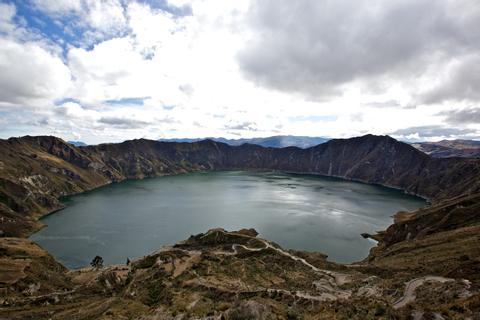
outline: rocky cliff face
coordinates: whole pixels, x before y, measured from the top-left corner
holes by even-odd
[[[294,148],[266,148],[254,145],[231,146],[209,140],[191,143],[174,143],[145,140],[132,140],[117,144],[104,144],[96,146],[76,147],[54,137],[26,137],[0,140],[0,216],[3,220],[2,233],[8,235],[23,235],[36,227],[36,217],[63,207],[57,199],[62,196],[86,191],[113,182],[120,181],[127,178],[136,179],[204,170],[274,170],[331,176],[394,187],[434,200],[449,198],[463,194],[471,194],[480,190],[480,159],[434,159],[410,146],[386,136],[367,136],[349,139],[338,139],[307,149]]]
[[[358,138],[333,140],[315,147],[303,149],[293,147],[285,148],[265,148],[255,145],[230,146],[208,140],[194,143],[165,143],[146,140],[128,141],[121,144],[102,145],[83,149],[94,155],[101,154],[102,162],[116,169],[119,173],[131,178],[162,175],[185,171],[199,170],[261,169],[325,175],[378,184],[399,188],[411,193],[435,200],[473,192],[480,190],[479,176],[480,170],[480,160],[472,159],[434,159],[406,144],[389,137],[368,135]]]

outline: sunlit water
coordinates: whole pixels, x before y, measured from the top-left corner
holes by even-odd
[[[425,205],[423,200],[387,188],[321,177],[272,173],[233,172],[199,173],[124,182],[107,186],[91,192],[64,199],[68,207],[41,220],[47,227],[30,237],[68,267],[87,266],[95,255],[103,256],[106,264],[125,262],[127,258],[142,256],[167,244],[173,244],[190,236],[217,227],[233,230],[244,228],[255,228],[263,238],[276,242],[285,248],[323,252],[328,254],[330,260],[340,262],[351,262],[364,258],[375,243],[371,240],[363,239],[360,234],[382,230],[392,223],[391,215],[401,210],[410,210]]]

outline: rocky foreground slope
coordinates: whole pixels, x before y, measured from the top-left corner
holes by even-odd
[[[462,244],[469,244],[469,257],[459,259],[452,248],[449,252],[439,251],[435,238],[425,237],[418,244],[410,243],[414,250],[426,250],[422,245],[426,242],[434,242],[430,254],[418,255],[419,251],[415,252],[419,261],[407,256],[389,257],[389,252],[380,250],[368,261],[352,265],[339,265],[328,262],[323,254],[284,250],[276,244],[257,238],[254,229],[232,232],[216,229],[191,237],[185,241],[133,261],[128,265],[117,265],[97,269],[89,268],[67,271],[36,245],[25,239],[0,238],[0,250],[5,257],[0,258],[0,284],[8,284],[0,301],[0,318],[15,319],[253,319],[413,319],[477,319],[480,315],[480,303],[478,271],[479,254],[477,229],[466,231],[471,236],[462,237]],[[439,261],[449,261],[448,265],[433,265]],[[455,237],[447,237],[445,241],[455,241]]]
[[[277,149],[248,145],[234,147],[211,141],[192,143],[169,143],[141,140],[77,148],[55,137],[28,137],[0,140],[0,231],[4,238],[0,238],[0,319],[167,319],[174,318],[251,319],[476,319],[480,318],[480,159],[434,159],[408,145],[390,138],[371,135],[352,139],[336,140],[308,149],[289,148]],[[430,199],[434,204],[413,212],[400,212],[395,217],[395,223],[385,231],[371,236],[380,242],[363,262],[350,265],[339,265],[328,262],[323,254],[287,251],[265,240],[256,238],[253,229],[234,232],[215,229],[125,265],[97,269],[67,270],[36,244],[21,238],[39,227],[38,217],[62,207],[59,196],[81,192],[124,179],[152,177],[201,170],[233,170],[270,170],[327,175],[395,187]]]

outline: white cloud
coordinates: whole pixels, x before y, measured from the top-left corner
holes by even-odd
[[[58,106],[54,109],[56,113],[69,119],[75,119],[91,121],[96,121],[101,116],[96,111],[84,109],[81,105],[75,102],[68,101]]]
[[[120,34],[125,30],[126,24],[126,19],[123,5],[120,0],[32,0],[35,7],[56,19],[65,19],[66,23],[65,28],[67,31],[72,28],[77,28],[79,27],[87,29],[84,33],[86,44],[95,43],[96,41]]]
[[[135,98],[146,97],[155,99],[160,103],[166,105],[178,105],[186,95],[180,90],[180,86],[174,74],[170,74],[161,68],[167,58],[163,56],[153,60],[146,59],[141,52],[135,48],[133,39],[127,38],[116,38],[105,41],[97,45],[91,50],[76,48],[71,49],[68,54],[68,64],[75,80],[75,85],[71,92],[70,96],[90,106],[98,105],[107,100],[118,100],[126,98]]]
[[[33,4],[40,9],[48,13],[53,14],[67,14],[73,12],[80,12],[82,9],[82,0],[60,0],[62,1],[54,0],[32,0]]]
[[[94,28],[99,29],[105,31],[119,31],[125,25],[126,21],[123,7],[119,1],[115,0],[97,1],[99,0],[91,0],[87,2],[87,6],[89,9],[88,21],[90,25]]]
[[[159,47],[172,40],[173,34],[181,28],[181,24],[179,20],[174,19],[170,13],[159,10],[152,10],[148,5],[144,5],[137,3],[131,3],[128,7],[129,26],[136,41],[136,45],[140,47],[141,50],[146,49],[150,49],[154,50],[157,47]]]
[[[249,79],[263,86],[286,92],[299,93],[313,99],[335,99],[351,86],[361,87],[364,92],[380,93],[395,85],[401,85],[412,96],[427,83],[431,83],[447,64],[456,60],[463,60],[466,54],[473,53],[477,55],[480,49],[480,3],[473,0],[452,1],[446,0],[431,1],[425,0],[378,0],[372,1],[360,0],[318,1],[300,0],[293,4],[287,0],[254,1],[249,12],[248,24],[254,31],[239,55],[239,62],[242,70]]]
[[[18,108],[25,104],[45,106],[29,112],[30,119],[21,130],[54,134],[94,143],[135,138],[233,136],[251,137],[284,134],[341,137],[370,133],[383,134],[396,132],[406,126],[425,130],[406,134],[434,134],[424,128],[438,128],[437,133],[446,125],[447,115],[458,109],[467,110],[479,99],[475,64],[478,60],[480,36],[476,28],[480,14],[478,2],[470,0],[408,1],[365,1],[343,0],[322,5],[329,10],[317,15],[319,3],[300,0],[295,4],[289,1],[267,1],[167,0],[165,10],[154,8],[144,1],[104,0],[32,0],[36,7],[65,29],[83,34],[80,42],[70,43],[61,50],[49,48],[51,39],[25,36],[26,29],[15,24],[15,5],[0,5],[0,31],[5,29],[0,48],[0,105]],[[456,120],[453,132],[480,132],[479,123],[463,124]],[[13,122],[21,119],[12,112],[8,117],[10,125],[0,133],[5,136],[15,130]],[[403,28],[398,25],[411,20],[424,22],[418,26],[414,23]],[[55,101],[69,101],[55,107]],[[251,75],[266,77],[263,82]],[[428,106],[422,103],[432,96]]]
[[[12,33],[15,28],[15,27],[12,22],[13,18],[14,17],[16,13],[16,9],[14,5],[5,3],[0,3],[0,33],[4,33],[8,34]]]
[[[20,43],[6,39],[0,39],[0,100],[2,103],[34,105],[39,104],[43,105],[50,104],[54,100],[62,97],[70,85],[70,73],[68,68],[63,64],[62,60],[48,52],[36,44],[32,43]]]
[[[419,98],[427,103],[437,103],[457,101],[463,101],[480,102],[480,52],[476,52],[471,54],[465,55],[460,59],[456,59],[446,66],[443,73],[438,72],[439,74],[437,84],[425,92],[422,92]]]

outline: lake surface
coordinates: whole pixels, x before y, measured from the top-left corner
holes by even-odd
[[[67,208],[41,219],[48,226],[30,237],[68,267],[75,268],[88,265],[95,255],[103,256],[106,264],[125,262],[127,258],[139,257],[158,249],[163,245],[172,244],[212,228],[221,227],[231,231],[242,228],[255,228],[262,237],[275,242],[286,248],[323,252],[329,255],[329,260],[340,262],[352,262],[364,258],[375,243],[360,236],[362,232],[372,233],[384,229],[392,223],[391,215],[401,210],[410,210],[423,206],[424,200],[387,188],[315,176],[249,172],[217,172],[213,173],[197,173],[141,180],[133,180],[111,185],[86,193],[66,198]]]

